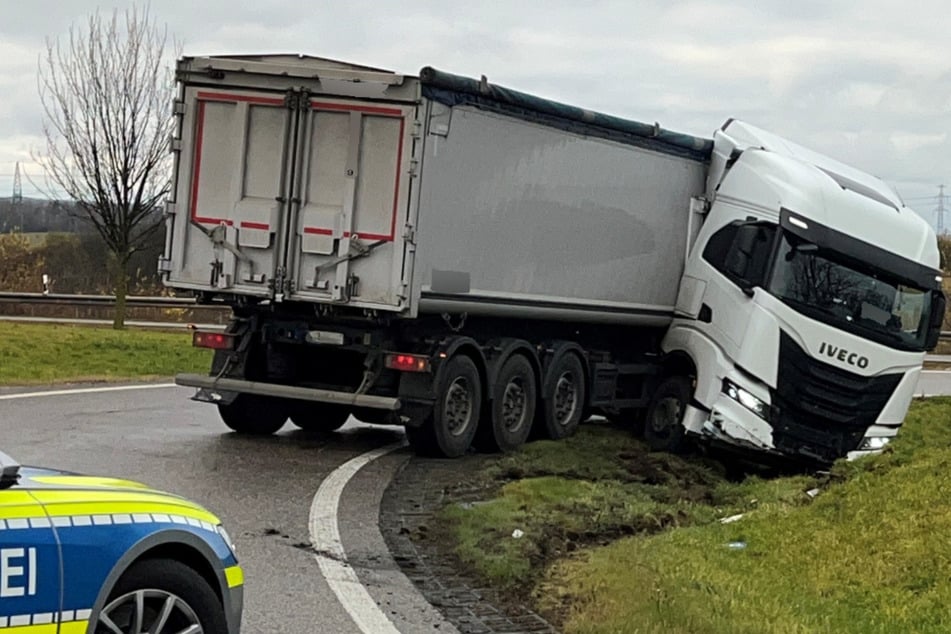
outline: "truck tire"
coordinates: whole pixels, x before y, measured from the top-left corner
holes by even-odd
[[[586,384],[583,364],[576,354],[566,353],[555,360],[549,369],[542,396],[543,408],[539,432],[541,437],[557,440],[573,435],[582,421],[586,419]]]
[[[269,435],[278,431],[286,422],[288,415],[286,406],[278,399],[271,398],[248,394],[240,394],[229,404],[219,404],[218,408],[220,416],[225,425],[237,433],[252,435]]]
[[[526,357],[520,354],[513,354],[503,365],[493,385],[488,388],[492,391],[491,406],[487,416],[481,421],[474,441],[477,448],[482,451],[513,451],[525,443],[531,431],[535,415],[537,399],[537,386],[533,367]]]
[[[435,392],[437,396],[432,413],[420,427],[406,427],[407,439],[418,455],[452,458],[461,456],[467,452],[477,431],[481,409],[482,395],[481,379],[476,365],[467,355],[456,355],[449,360],[442,370]]]
[[[350,408],[344,405],[312,401],[294,403],[291,410],[290,417],[291,422],[300,429],[309,432],[333,432],[345,425],[351,414]]]
[[[171,631],[202,631],[210,633],[227,632],[228,628],[224,608],[216,593],[205,579],[190,567],[178,561],[169,559],[147,559],[135,563],[119,578],[98,618],[96,632]],[[171,606],[167,613],[162,609]]]
[[[648,409],[644,427],[644,437],[651,450],[678,453],[685,449],[685,431],[682,423],[686,408],[692,396],[692,385],[689,378],[681,376],[673,376],[664,380],[655,391]]]

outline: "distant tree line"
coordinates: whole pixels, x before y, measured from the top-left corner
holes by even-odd
[[[946,274],[951,273],[951,235],[940,235],[938,238],[938,244],[940,256],[941,268]]]
[[[111,255],[96,232],[75,233],[59,231],[22,233],[15,231],[0,234],[0,292],[43,292],[43,277],[45,273],[50,281],[48,291],[55,293],[82,294],[114,294],[114,267],[109,266]],[[156,235],[146,247],[132,255],[129,267],[129,289],[132,294],[141,295],[167,294],[157,273],[157,260],[164,248],[164,236]]]
[[[65,232],[70,233],[91,232],[95,229],[79,217],[75,204],[65,201],[25,198],[15,201],[9,198],[0,198],[0,233],[9,233],[13,231],[28,233]]]

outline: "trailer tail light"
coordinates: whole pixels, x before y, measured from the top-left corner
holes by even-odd
[[[428,356],[404,354],[386,354],[384,361],[385,367],[395,370],[407,372],[430,372],[430,361]]]
[[[208,348],[218,350],[230,350],[234,348],[234,336],[230,334],[212,332],[198,331],[193,332],[193,346],[203,348]]]

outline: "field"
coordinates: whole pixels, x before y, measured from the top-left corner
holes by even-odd
[[[178,372],[206,372],[210,365],[210,351],[192,348],[189,334],[185,332],[156,332],[137,330],[116,331],[111,329],[80,326],[52,325],[37,325],[0,322],[0,385],[31,385],[67,382],[94,381],[136,380],[171,377]]]
[[[562,443],[538,442],[513,455],[500,458],[484,474],[482,494],[452,503],[443,511],[440,531],[454,545],[459,561],[473,573],[519,601],[529,602],[570,634],[627,633],[951,632],[951,541],[945,537],[951,530],[951,398],[915,402],[899,440],[881,457],[840,464],[827,474],[745,473],[703,456],[680,457],[649,453],[628,431],[605,425],[588,426],[575,438]]]

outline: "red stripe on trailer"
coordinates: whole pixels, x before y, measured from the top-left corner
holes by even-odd
[[[380,241],[392,241],[393,237],[390,235],[371,233],[361,231],[352,233],[348,232],[343,232],[343,238],[347,238],[353,235],[361,239]],[[333,230],[328,228],[314,227],[304,227],[302,230],[304,234],[333,236]]]
[[[269,224],[265,223],[246,221],[241,221],[239,225],[240,228],[254,229],[259,230],[269,230]]]

